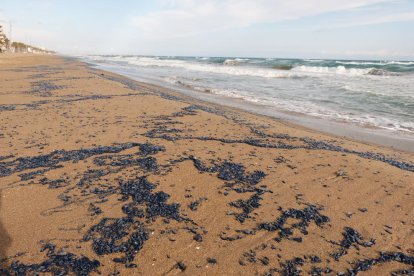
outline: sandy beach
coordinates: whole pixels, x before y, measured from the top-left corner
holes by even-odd
[[[414,154],[333,136],[267,117],[196,100],[158,86],[137,82],[115,74],[95,69],[75,59],[53,55],[5,54],[0,57],[0,251],[1,275],[177,275],[381,275],[414,273]]]

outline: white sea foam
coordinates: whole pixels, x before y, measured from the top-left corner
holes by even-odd
[[[303,61],[310,62],[321,62],[324,60],[316,59],[306,59]]]
[[[268,106],[273,106],[280,110],[305,114],[317,117],[322,117],[334,119],[340,121],[351,122],[363,126],[383,128],[388,130],[401,131],[410,133],[414,133],[414,123],[407,122],[401,123],[403,122],[393,119],[366,114],[361,115],[353,114],[349,112],[336,110],[313,103],[294,100],[291,99],[287,100],[280,99],[274,100],[267,98],[262,98],[250,92],[235,90],[237,89],[212,89],[211,93],[237,99],[242,99],[249,102],[261,104]],[[205,91],[207,90],[202,88],[196,90]]]
[[[352,76],[360,76],[368,74],[373,68],[361,69],[353,68],[347,69],[343,66],[333,67],[329,67],[307,66],[303,65],[295,67],[289,71],[264,68],[259,68],[243,66],[244,67],[234,66],[249,59],[228,59],[224,61],[223,65],[200,63],[182,60],[172,59],[162,59],[150,57],[131,57],[123,59],[130,64],[140,66],[165,67],[182,68],[188,70],[213,73],[234,75],[241,76],[249,76],[271,78],[281,78],[304,77],[308,75],[323,74],[336,74]]]
[[[392,64],[405,65],[409,66],[410,65],[414,65],[414,61],[390,61],[386,63],[388,64]]]
[[[249,59],[237,58],[233,59],[227,59],[222,63],[225,65],[230,65],[232,66],[241,64],[241,63],[249,61]]]
[[[220,65],[200,63],[192,62],[181,60],[160,59],[156,59],[148,57],[137,57],[133,60],[127,60],[130,64],[139,66],[158,67],[165,67],[180,68],[193,71],[221,74],[225,74],[241,76],[249,76],[271,78],[287,78],[296,76],[296,74],[286,72],[263,68],[243,67],[232,66],[226,65]]]
[[[132,65],[148,67],[164,67],[179,68],[194,71],[241,76],[249,76],[269,78],[297,78],[309,76],[317,76],[323,74],[331,75],[335,74],[351,76],[361,76],[370,74],[371,70],[375,70],[375,68],[366,68],[362,69],[358,68],[346,68],[343,66],[332,67],[310,66],[302,65],[295,67],[290,70],[283,70],[246,66],[235,66],[249,61],[249,59],[236,58],[234,59],[227,59],[221,64],[213,64],[175,59],[165,59],[157,57],[123,56],[112,56],[110,57],[90,57],[93,59],[98,60],[104,58],[109,61],[126,62]]]
[[[414,62],[410,61],[334,61],[338,64],[353,65],[374,65],[378,66],[395,65],[393,64],[400,65],[405,65],[409,66],[410,65],[414,65]]]
[[[351,65],[376,65],[378,66],[387,65],[387,63],[380,62],[375,62],[353,61],[336,61],[334,62],[338,64]]]
[[[240,95],[240,91],[234,90],[214,90],[213,93],[229,97],[241,99],[245,100],[249,102],[263,104],[263,105],[276,107],[278,110],[290,112],[295,112],[321,118],[322,117],[344,122],[350,122],[360,126],[371,127],[375,127],[393,131],[399,131],[414,134],[414,123],[410,122],[401,122],[400,120],[367,114],[355,114],[342,110],[338,111],[321,105],[310,102],[298,101],[290,99],[288,100],[279,99],[275,100],[257,98],[255,95]]]
[[[369,73],[373,68],[360,69],[356,68],[350,68],[348,69],[343,66],[331,67],[309,66],[302,65],[295,67],[290,71],[306,73],[327,74],[338,74],[342,75],[359,76],[365,75]]]

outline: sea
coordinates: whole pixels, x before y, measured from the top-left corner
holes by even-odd
[[[99,68],[126,75],[135,79],[182,91],[199,98],[213,98],[220,102],[236,102],[240,105],[253,106],[259,110],[268,110],[266,115],[279,114],[312,118],[349,124],[372,130],[383,130],[394,135],[414,136],[414,61],[378,60],[285,59],[281,58],[198,57],[119,55],[88,55],[80,58]]]

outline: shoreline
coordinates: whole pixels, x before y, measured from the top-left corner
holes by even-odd
[[[51,55],[28,55],[0,60],[0,232],[0,274],[35,273],[95,275],[206,275],[252,275],[305,273],[366,273],[375,275],[381,272],[414,271],[413,217],[414,203],[413,196],[414,154],[334,136],[262,115],[198,100],[170,89],[136,81],[121,75],[93,68],[75,59]]]
[[[377,128],[370,128],[357,125],[351,122],[341,122],[332,120],[325,118],[320,118],[304,114],[297,114],[272,107],[253,103],[242,100],[215,94],[206,93],[172,85],[149,80],[143,80],[139,75],[129,72],[112,68],[107,65],[99,66],[101,65],[86,62],[90,66],[97,69],[118,74],[136,81],[172,90],[190,97],[196,100],[216,104],[222,107],[229,107],[244,112],[248,112],[256,115],[265,116],[277,120],[283,121],[299,127],[303,127],[311,131],[319,132],[341,138],[347,138],[354,141],[388,147],[394,149],[414,153],[414,135]],[[85,62],[81,58],[73,57],[76,59]]]

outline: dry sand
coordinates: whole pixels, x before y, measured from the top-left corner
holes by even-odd
[[[117,75],[92,69],[82,62],[56,56],[38,55],[5,55],[0,57],[0,241],[1,275],[67,274],[136,275],[269,275],[273,274],[294,275],[335,275],[341,272],[348,274],[387,275],[393,272],[414,272],[414,155],[327,135],[265,117],[200,102],[162,88],[133,81]]]

